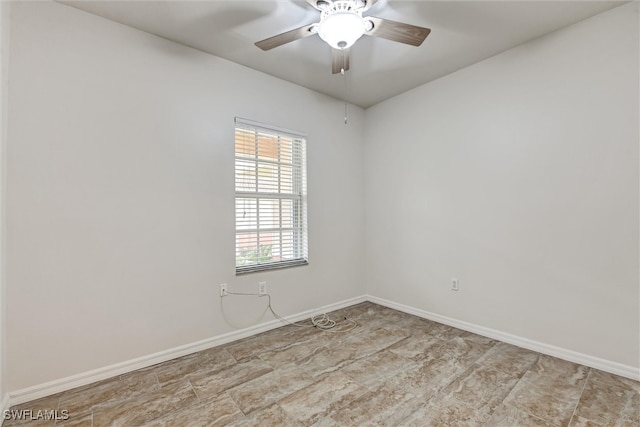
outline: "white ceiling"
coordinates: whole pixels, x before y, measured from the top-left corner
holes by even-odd
[[[319,20],[319,12],[303,0],[167,1],[103,1],[71,0],[64,3],[100,16],[212,54],[340,99],[344,99],[346,77],[348,101],[363,107],[368,107],[388,98],[508,49],[624,3],[620,1],[409,1],[381,0],[365,14],[431,28],[432,32],[419,48],[364,35],[351,49],[351,68],[345,77],[331,74],[330,48],[316,35],[284,45],[269,51],[263,51],[253,45],[257,41]]]

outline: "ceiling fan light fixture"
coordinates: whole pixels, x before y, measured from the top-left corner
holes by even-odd
[[[356,12],[350,11],[341,11],[323,16],[318,28],[318,33],[320,37],[332,47],[338,49],[346,49],[350,47],[363,35],[366,30],[366,25],[364,20],[361,15]]]

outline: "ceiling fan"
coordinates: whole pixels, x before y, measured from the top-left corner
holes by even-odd
[[[317,34],[332,47],[332,70],[333,74],[344,72],[349,69],[349,48],[363,35],[378,37],[419,47],[432,30],[426,28],[370,16],[363,17],[362,14],[376,4],[378,0],[305,0],[312,6],[321,12],[319,22],[306,25],[277,35],[255,43],[256,46],[266,51],[293,41]]]

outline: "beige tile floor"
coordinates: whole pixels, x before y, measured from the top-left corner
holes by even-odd
[[[526,350],[369,303],[364,303],[334,312],[330,315],[341,322],[333,332],[324,332],[312,327],[285,326],[256,336],[14,407],[13,409],[68,411],[67,421],[31,422],[4,421],[4,427],[19,425],[66,426],[318,426],[640,426],[640,383],[590,368]],[[356,329],[339,332],[351,326],[345,317],[357,322]]]

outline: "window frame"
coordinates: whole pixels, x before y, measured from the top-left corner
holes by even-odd
[[[290,130],[236,117],[234,128],[234,139],[235,245],[236,260],[235,265],[236,275],[299,266],[308,265],[308,243],[306,165],[306,134]],[[271,203],[271,210],[278,213],[272,217],[271,227],[263,227],[260,215],[262,211],[260,203],[266,201],[267,209]],[[277,157],[265,156],[264,151],[274,144],[276,139]],[[268,236],[266,241],[276,240],[275,244],[268,245],[268,254],[264,250],[260,242],[263,235]],[[238,132],[253,133],[255,144],[252,148],[250,138],[243,141]],[[256,180],[253,189],[241,187],[248,182],[245,174]],[[243,216],[239,217],[240,203],[245,207],[249,203],[250,219],[245,219],[247,208],[243,207]],[[273,247],[279,255],[286,258],[273,261]],[[239,150],[239,146],[248,147],[254,151],[250,154]],[[242,263],[242,254],[248,255],[251,259]],[[290,154],[283,146],[290,141]],[[283,169],[290,170],[290,173],[282,173]],[[246,227],[250,222],[255,228]],[[251,213],[255,213],[255,218],[251,219]],[[286,192],[283,187],[292,190]],[[287,206],[283,208],[284,201]]]

